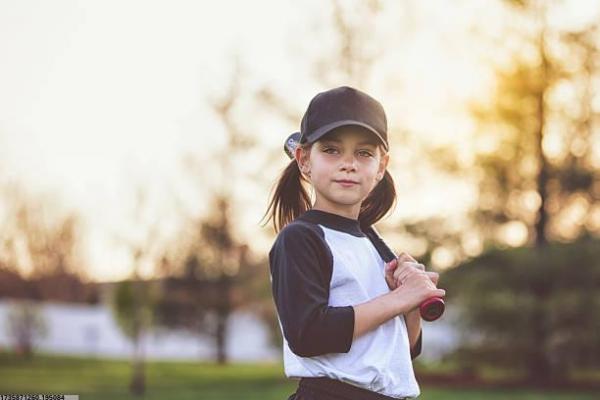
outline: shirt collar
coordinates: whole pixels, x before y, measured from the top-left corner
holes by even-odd
[[[328,228],[344,232],[353,235],[353,236],[364,237],[365,235],[360,228],[359,220],[349,218],[336,214],[320,210],[310,209],[298,217],[300,219],[309,222],[322,225]]]

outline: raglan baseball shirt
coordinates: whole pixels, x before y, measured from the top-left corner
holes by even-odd
[[[273,295],[283,336],[284,367],[286,376],[291,378],[312,377],[328,377],[392,397],[418,397],[420,391],[412,366],[412,360],[421,353],[422,333],[413,349],[410,349],[407,329],[403,316],[396,316],[373,330],[353,340],[354,324],[354,306],[389,292],[384,273],[385,262],[367,237],[361,230],[357,220],[318,210],[309,210],[287,225],[279,233],[269,253],[271,277]]]

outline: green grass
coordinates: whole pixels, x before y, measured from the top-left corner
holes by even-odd
[[[225,399],[266,400],[286,399],[296,388],[295,382],[285,379],[281,365],[259,364],[239,364],[224,366],[202,363],[176,362],[149,362],[146,366],[147,393],[143,399],[198,400]],[[22,360],[9,353],[0,353],[0,394],[15,393],[52,393],[79,394],[81,400],[120,399],[135,399],[128,392],[128,386],[131,370],[129,362],[110,360],[39,355],[30,360]],[[583,400],[598,398],[591,393],[577,393],[571,392],[553,393],[530,390],[498,390],[448,389],[436,387],[422,386],[420,399],[427,400],[475,400],[516,399],[535,400],[539,399],[562,400]]]

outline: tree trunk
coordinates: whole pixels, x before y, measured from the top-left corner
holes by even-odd
[[[539,171],[537,178],[537,189],[541,200],[535,224],[535,251],[541,252],[548,242],[546,230],[548,215],[546,207],[548,194],[549,164],[543,150],[543,142],[545,127],[545,96],[549,87],[548,62],[545,49],[545,34],[544,23],[543,19],[539,40],[539,48],[541,63],[541,72],[542,76],[537,95],[537,114],[538,126],[536,134],[536,147],[538,159]],[[529,364],[529,375],[533,382],[542,384],[547,383],[553,374],[550,362],[545,350],[545,345],[548,339],[545,323],[548,317],[543,311],[548,291],[545,282],[541,282],[531,289],[535,296],[538,310],[532,317],[533,341],[533,349]]]
[[[529,376],[532,384],[543,384],[547,382],[551,374],[551,366],[544,350],[547,341],[546,332],[544,326],[544,322],[547,317],[541,312],[542,307],[540,306],[532,318],[533,340],[533,350],[529,360]],[[544,301],[543,295],[534,289],[537,298],[537,302],[540,303]]]
[[[130,384],[130,391],[133,395],[138,396],[142,396],[145,392],[145,385],[144,362],[142,352],[141,338],[141,334],[138,334],[135,339],[135,346],[133,364],[133,373],[132,378]]]
[[[536,137],[536,147],[538,159],[539,171],[537,178],[537,189],[541,199],[535,224],[535,247],[539,248],[547,244],[546,228],[548,217],[546,206],[548,191],[549,166],[543,150],[543,142],[545,126],[545,95],[548,88],[548,62],[545,51],[544,44],[544,34],[542,29],[539,46],[541,61],[542,80],[538,91],[537,112],[538,127]]]
[[[217,353],[216,356],[216,360],[218,364],[226,364],[228,361],[226,349],[227,323],[231,310],[230,294],[232,285],[232,278],[222,272],[218,282],[219,291],[222,295],[219,300],[217,308],[216,344]]]
[[[133,284],[133,311],[132,315],[133,321],[134,340],[133,371],[132,379],[130,383],[130,391],[133,395],[138,396],[143,395],[145,391],[144,365],[142,343],[143,323],[141,319],[141,284],[137,270],[135,271]]]
[[[140,396],[144,395],[145,391],[145,378],[143,360],[139,359],[134,361],[133,370],[133,374],[132,379],[130,385],[130,392],[136,396]]]

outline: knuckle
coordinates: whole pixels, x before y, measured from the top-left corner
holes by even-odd
[[[412,259],[412,257],[409,257],[411,256],[404,252],[398,257],[399,262],[400,261],[404,261],[402,262],[411,261]]]

